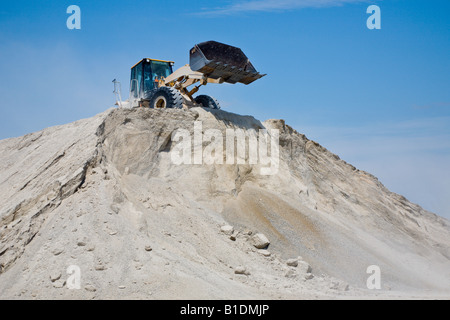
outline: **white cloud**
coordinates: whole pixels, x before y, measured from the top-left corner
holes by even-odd
[[[230,14],[242,12],[265,12],[282,11],[307,8],[316,8],[340,6],[351,3],[369,2],[366,0],[248,0],[246,1],[235,1],[234,3],[227,6],[210,9],[207,9],[199,14]]]

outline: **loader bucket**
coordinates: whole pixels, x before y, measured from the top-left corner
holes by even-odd
[[[258,73],[247,57],[240,48],[213,41],[208,41],[195,45],[190,51],[190,66],[193,71],[197,71],[202,73],[209,78],[216,79],[222,78],[225,82],[233,84],[239,82],[247,85],[258,79],[259,79],[266,75]]]

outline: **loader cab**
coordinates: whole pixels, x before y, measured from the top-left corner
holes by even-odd
[[[173,73],[172,67],[174,64],[174,62],[161,60],[149,59],[145,58],[147,59],[143,59],[131,68],[130,93],[130,98],[135,99],[144,100],[148,100],[151,94],[151,90],[152,90],[158,87],[157,83],[162,77],[166,78]]]

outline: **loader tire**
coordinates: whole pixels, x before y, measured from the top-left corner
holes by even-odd
[[[174,88],[170,87],[161,87],[157,89],[151,96],[149,104],[149,108],[169,108],[182,109],[183,98],[180,92]]]
[[[196,103],[201,104],[204,108],[219,109],[220,109],[220,105],[218,101],[214,98],[210,96],[206,95],[200,95],[195,98]]]

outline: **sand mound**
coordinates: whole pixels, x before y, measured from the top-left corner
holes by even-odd
[[[98,298],[211,299],[353,297],[381,295],[385,297],[448,297],[450,293],[450,222],[387,190],[375,177],[352,166],[279,120],[269,120],[263,123],[253,118],[220,111],[196,108],[189,110],[111,109],[94,117],[20,137],[0,141],[0,298]],[[174,164],[171,155],[177,144],[172,138],[172,132],[182,129],[194,135],[195,122],[201,122],[203,133],[214,128],[225,135],[228,130],[278,129],[280,150],[276,175],[261,175],[262,163],[222,164]],[[371,291],[366,288],[367,268],[376,264],[381,270],[381,290]],[[74,265],[80,272],[80,289],[68,289]],[[200,148],[208,148],[208,141],[202,141]]]

